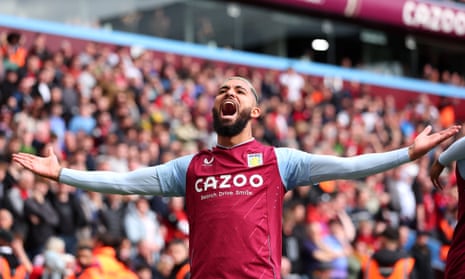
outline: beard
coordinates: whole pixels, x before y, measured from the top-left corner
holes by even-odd
[[[250,109],[246,109],[239,113],[238,117],[234,123],[230,124],[223,124],[221,121],[218,110],[213,109],[213,127],[216,133],[221,136],[230,137],[235,136],[242,132],[249,121],[252,119],[250,115],[252,110]]]

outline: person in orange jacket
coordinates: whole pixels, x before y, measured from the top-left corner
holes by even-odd
[[[398,228],[391,227],[387,227],[381,234],[381,245],[380,249],[376,251],[368,261],[365,267],[364,274],[364,278],[369,279],[404,279],[406,278],[413,279],[417,278],[414,268],[414,260],[406,251],[402,250],[399,244],[399,232]]]
[[[138,279],[136,273],[131,270],[122,262],[117,258],[117,253],[115,247],[117,247],[117,241],[110,235],[106,234],[102,234],[97,237],[94,248],[93,253],[96,260],[100,266],[102,270],[103,274],[103,279]]]
[[[28,278],[30,273],[32,270],[32,266],[24,250],[22,243],[19,239],[16,239],[10,231],[0,228],[0,278],[5,279],[21,279]]]
[[[75,275],[75,279],[98,279],[103,278],[104,274],[103,275],[103,270],[101,266],[94,256],[93,251],[93,246],[89,244],[81,244],[77,247],[76,256],[77,263]]]
[[[2,46],[0,47],[0,51],[5,60],[4,62],[8,68],[16,69],[25,65],[27,54],[27,49],[23,45],[23,38],[21,33],[15,32],[9,32],[3,40]]]

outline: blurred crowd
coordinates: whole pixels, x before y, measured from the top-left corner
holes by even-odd
[[[88,192],[37,177],[11,162],[10,155],[19,151],[42,155],[52,146],[63,165],[75,169],[125,171],[158,164],[215,145],[211,113],[213,98],[225,77],[237,75],[249,78],[261,94],[261,105],[265,114],[255,123],[254,138],[271,145],[293,147],[312,153],[345,156],[384,151],[408,145],[426,125],[432,125],[435,131],[456,123],[453,103],[446,99],[434,104],[427,95],[420,95],[403,106],[397,105],[393,96],[376,96],[367,85],[355,82],[345,83],[335,79],[303,75],[291,68],[283,70],[255,69],[239,65],[229,65],[166,53],[161,54],[139,48],[101,45],[91,41],[79,51],[64,39],[58,50],[51,51],[45,34],[36,34],[29,48],[19,43],[22,34],[12,32],[2,35],[0,71],[0,265],[8,266],[8,277],[4,268],[0,268],[3,278],[44,278],[189,278],[188,240],[189,230],[183,197],[123,196]],[[283,215],[283,250],[282,275],[283,279],[344,278],[363,278],[367,263],[378,251],[392,247],[415,258],[415,272],[425,278],[440,278],[455,222],[457,197],[454,172],[448,172],[443,177],[446,190],[436,192],[428,177],[430,163],[445,146],[441,146],[423,158],[388,172],[353,181],[332,181],[301,187],[286,194]]]

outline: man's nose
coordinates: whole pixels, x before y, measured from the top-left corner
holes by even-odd
[[[236,93],[233,89],[229,89],[226,93],[227,98],[228,97],[237,95],[236,94]]]

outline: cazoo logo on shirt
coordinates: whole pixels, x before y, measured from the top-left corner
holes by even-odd
[[[210,190],[225,189],[229,189],[235,187],[243,187],[249,185],[252,187],[257,188],[263,185],[264,181],[263,177],[258,174],[253,174],[249,176],[244,174],[238,174],[234,175],[230,174],[226,174],[218,176],[210,176],[198,178],[195,183],[195,192],[201,193]]]

